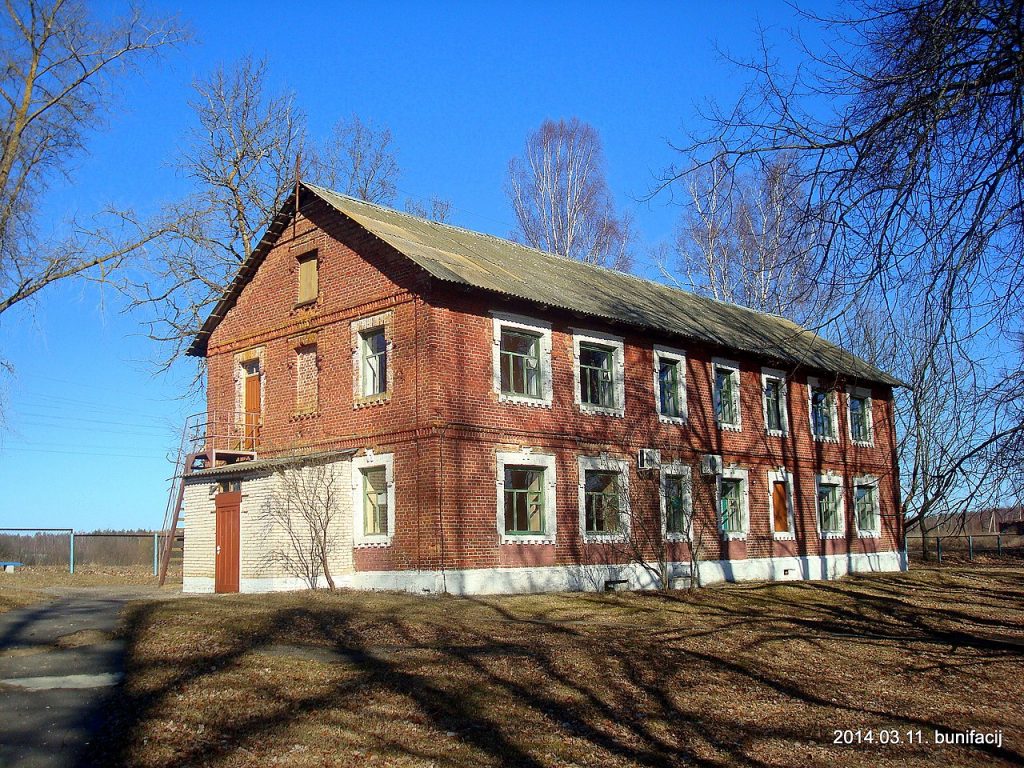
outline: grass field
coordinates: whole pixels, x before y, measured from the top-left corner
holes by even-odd
[[[1024,672],[1024,569],[1016,567],[959,567],[818,583],[723,586],[688,594],[585,594],[466,599],[354,593],[208,597],[134,605],[124,631],[129,644],[127,680],[111,701],[112,720],[90,759],[137,766],[334,765],[496,766],[855,765],[870,766],[1020,764],[1024,759],[1024,710],[1019,701]],[[929,745],[936,730],[966,731],[1003,731],[1003,744],[971,748]],[[833,745],[836,729],[874,733],[898,731],[901,745]],[[907,745],[908,733],[919,734],[926,744]]]

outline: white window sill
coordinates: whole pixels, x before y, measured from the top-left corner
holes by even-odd
[[[374,395],[360,396],[355,399],[353,403],[353,408],[357,409],[370,406],[382,404],[386,403],[390,401],[391,393],[389,392]]]
[[[728,541],[745,541],[747,538],[747,532],[723,532],[722,535],[723,540]]]
[[[669,532],[669,533],[664,534],[664,540],[669,543],[689,543],[687,538],[685,534]]]
[[[626,536],[623,534],[608,534],[584,533],[582,537],[585,544],[609,544],[622,543],[626,541]]]
[[[499,392],[498,395],[499,402],[543,408],[552,408],[552,399],[536,398],[523,395],[519,395]]]
[[[382,537],[369,537],[354,541],[354,547],[359,548],[383,548],[390,547],[392,542],[392,536]]]
[[[845,531],[829,531],[820,533],[820,538],[824,540],[830,540],[845,539]]]
[[[785,438],[789,436],[788,430],[781,431],[779,430],[772,430],[766,429],[765,431],[767,436],[772,437],[781,438]]]
[[[719,429],[724,430],[737,432],[741,432],[742,430],[741,424],[734,424],[728,423],[716,422]]]
[[[827,443],[838,444],[840,440],[836,437],[829,437],[817,436],[812,433],[812,437],[815,442]]]
[[[852,444],[858,447],[867,448],[874,448],[874,441],[865,441],[851,440]]]
[[[500,545],[554,545],[556,540],[554,535],[517,535],[500,533]]]
[[[792,532],[773,532],[773,540],[778,541],[795,541],[797,536]]]
[[[658,417],[659,422],[669,424],[684,426],[689,422],[686,416],[670,416],[659,414]]]
[[[612,408],[608,408],[599,406],[584,404],[577,404],[581,412],[592,415],[598,415],[621,418],[624,417],[624,409]]]
[[[858,531],[858,538],[867,539],[881,539],[881,531]]]

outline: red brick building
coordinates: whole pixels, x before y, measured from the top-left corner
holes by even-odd
[[[472,593],[601,588],[609,581],[642,588],[699,574],[703,580],[829,578],[855,571],[904,569],[891,391],[900,382],[790,321],[699,297],[631,276],[559,258],[500,239],[420,219],[303,184],[299,204],[289,200],[224,295],[189,351],[208,361],[208,419],[204,457],[185,481],[185,590],[296,588],[306,584],[273,548],[288,546],[269,508],[282,504],[281,462],[330,468],[329,480],[339,488],[331,521],[330,571],[340,586]]]

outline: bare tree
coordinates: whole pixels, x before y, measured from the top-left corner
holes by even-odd
[[[308,462],[297,456],[274,474],[277,490],[271,494],[260,511],[267,541],[281,542],[273,547],[267,556],[270,562],[281,567],[288,573],[303,580],[310,589],[317,589],[322,575],[331,590],[336,588],[330,566],[332,558],[342,547],[338,536],[342,508],[340,495],[346,486],[333,464]]]
[[[248,256],[293,187],[296,161],[305,143],[305,119],[290,93],[269,94],[265,62],[246,58],[229,68],[219,68],[207,79],[195,82],[195,95],[190,104],[197,121],[177,162],[180,172],[195,183],[195,191],[166,216],[178,224],[162,239],[145,277],[129,286],[134,308],[150,313],[150,337],[168,344],[162,365],[168,366],[180,356],[243,260]]]
[[[721,161],[701,168],[687,179],[688,204],[680,221],[674,249],[675,265],[660,259],[659,265],[665,276],[693,291],[715,298],[804,322],[812,322],[817,318],[820,298],[828,294],[817,258],[817,219],[808,215],[794,167],[786,156],[780,156],[758,168],[753,174],[744,177]]]
[[[600,137],[594,127],[575,118],[557,121],[547,120],[527,137],[523,155],[509,161],[506,190],[519,226],[514,236],[523,242],[541,250],[589,263],[624,270],[628,269],[631,261],[632,222],[630,217],[617,215],[605,175],[605,164]]]
[[[436,197],[431,197],[429,201],[429,209],[421,202],[411,198],[407,199],[405,206],[406,211],[412,215],[438,222],[443,223],[447,222],[450,216],[453,207],[451,201]]]
[[[390,128],[378,126],[353,114],[335,125],[331,136],[317,154],[311,171],[317,182],[329,188],[369,202],[392,205],[398,192],[396,186],[400,171]]]
[[[85,151],[89,134],[101,127],[115,97],[115,84],[127,74],[154,60],[164,49],[184,41],[186,35],[174,21],[146,16],[135,7],[124,18],[100,22],[79,2],[28,0],[7,3],[0,18],[0,47],[4,58],[0,81],[0,271],[0,314],[54,283],[80,274],[103,278],[167,230],[165,226],[138,220],[131,212],[106,209],[83,214],[63,227],[64,235],[50,235],[39,223],[39,204],[54,181],[71,179],[73,160]]]
[[[692,177],[696,169],[722,167],[738,173],[780,156],[791,157],[808,214],[813,211],[825,225],[818,240],[818,259],[852,307],[874,301],[889,327],[881,335],[901,339],[881,361],[886,368],[910,364],[902,374],[912,388],[897,393],[909,518],[964,502],[977,490],[972,467],[1019,442],[1021,422],[990,393],[1010,391],[1022,368],[1019,349],[1006,341],[1021,329],[1024,285],[1024,73],[1021,30],[1024,26],[1024,8],[1018,0],[862,0],[846,15],[825,19],[805,11],[803,20],[816,26],[823,42],[817,50],[806,48],[802,69],[788,75],[781,71],[764,40],[757,58],[744,64],[753,77],[749,88],[734,109],[712,111],[707,135],[684,148],[685,159],[665,176],[668,186]]]

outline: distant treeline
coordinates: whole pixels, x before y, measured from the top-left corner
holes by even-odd
[[[87,533],[75,532],[75,565],[137,565],[153,563],[153,532],[142,530],[116,530],[104,529]],[[15,561],[28,565],[69,565],[70,538],[68,533],[50,532],[4,532],[0,529],[0,561]]]

